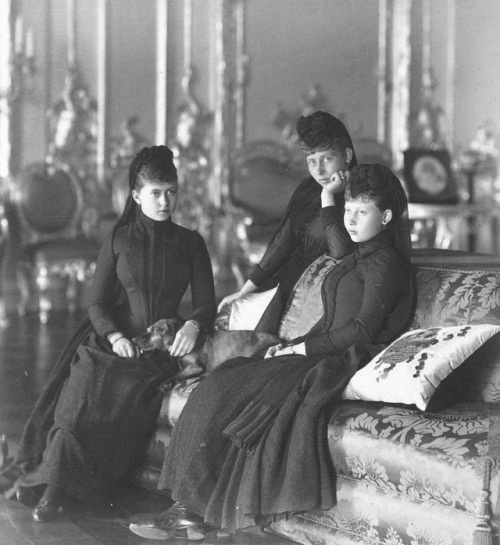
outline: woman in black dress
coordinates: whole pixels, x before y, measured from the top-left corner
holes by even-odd
[[[142,149],[131,163],[129,174],[130,193],[122,216],[101,249],[94,278],[88,320],[81,327],[54,368],[25,428],[17,460],[26,473],[19,479],[17,497],[21,502],[34,505],[42,497],[32,513],[36,522],[55,518],[68,495],[83,500],[100,500],[120,484],[146,445],[155,427],[163,395],[157,387],[177,370],[176,358],[193,350],[200,330],[210,326],[215,316],[215,297],[211,264],[204,241],[198,233],[176,225],[171,218],[177,203],[177,174],[171,150],[163,146]],[[179,318],[183,324],[176,335],[169,355],[161,352],[140,355],[132,339],[160,318]],[[179,315],[178,308],[187,287],[191,286],[192,310],[185,322]]]
[[[413,297],[406,195],[399,181],[388,168],[380,165],[359,165],[352,169],[346,194],[344,224],[357,248],[342,260],[325,278],[322,289],[324,316],[307,334],[288,343],[270,348],[265,358],[234,358],[219,367],[192,392],[174,428],[164,461],[159,488],[170,490],[177,503],[155,520],[137,522],[130,525],[132,531],[145,537],[168,537],[190,525],[203,532],[203,523],[233,532],[252,525],[272,515],[317,509],[328,509],[336,503],[334,483],[335,475],[327,443],[327,424],[333,406],[341,400],[343,390],[354,373],[406,329],[413,311]]]
[[[271,288],[279,284],[278,290],[256,329],[276,333],[282,313],[289,295],[302,272],[316,259],[326,253],[339,260],[355,248],[343,225],[343,195],[349,171],[357,163],[351,138],[345,126],[340,120],[325,112],[317,111],[310,115],[300,117],[297,124],[299,143],[305,154],[310,176],[301,182],[290,199],[285,215],[271,240],[261,261],[252,271],[249,278],[238,292],[225,297],[219,305],[219,310],[226,304],[246,294]]]

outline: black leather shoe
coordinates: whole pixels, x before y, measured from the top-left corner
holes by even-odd
[[[44,522],[56,519],[63,511],[62,506],[55,504],[50,503],[42,499],[35,508],[32,513],[33,520],[37,522]]]
[[[33,507],[37,505],[41,498],[44,490],[40,487],[22,487],[22,486],[17,489],[16,493],[16,497],[18,501],[24,505],[29,507]]]

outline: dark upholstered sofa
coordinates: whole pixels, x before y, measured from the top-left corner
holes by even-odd
[[[422,408],[413,403],[345,399],[331,414],[328,431],[331,454],[336,471],[337,505],[327,511],[300,513],[271,523],[264,530],[307,544],[433,545],[500,544],[499,518],[500,514],[499,482],[500,444],[500,335],[493,330],[488,340],[477,343],[469,356],[451,372],[451,368],[432,384],[428,377],[419,384],[433,392]],[[473,330],[469,325],[500,324],[500,257],[429,250],[415,251],[414,260],[419,300],[411,330],[423,329],[441,332],[442,327],[461,326],[463,335]],[[139,483],[150,489],[155,489],[169,435],[189,394],[203,378],[197,378],[179,384],[165,396],[156,434],[152,440],[145,460],[138,473]],[[410,384],[396,384],[395,395],[407,388],[413,393],[411,381],[425,371],[427,352],[419,351],[419,368],[410,378]],[[321,267],[308,271],[311,286]],[[456,347],[462,337],[456,336],[449,346]]]

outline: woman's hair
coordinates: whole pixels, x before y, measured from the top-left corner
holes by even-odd
[[[135,177],[134,185],[132,189],[139,190],[147,184],[150,183],[163,183],[168,182],[173,183],[177,183],[177,173],[173,174],[170,169],[166,169],[157,163],[152,162],[150,163],[144,163],[140,168]]]
[[[317,111],[307,116],[302,116],[298,119],[296,127],[300,145],[303,151],[307,154],[329,149],[337,150],[343,152],[346,148],[350,148],[353,152],[353,156],[350,163],[351,166],[356,164],[356,158],[353,145],[352,140],[344,124],[337,118],[326,112],[321,111]]]
[[[167,146],[159,146],[145,147],[139,151],[132,161],[129,168],[129,194],[122,214],[115,226],[115,230],[121,226],[130,223],[135,217],[136,208],[138,206],[132,196],[132,190],[140,190],[146,183],[161,182],[172,182],[177,181],[177,170],[173,160],[173,153]]]
[[[407,207],[407,198],[401,183],[388,167],[378,164],[362,164],[354,167],[350,173],[349,178],[349,182],[345,192],[345,200],[360,199],[372,201],[381,211],[388,209],[392,210],[394,217],[398,219]]]
[[[382,211],[389,209],[392,211],[392,218],[388,225],[389,230],[393,233],[393,237],[396,248],[408,258],[411,254],[411,241],[408,214],[408,203],[406,194],[400,181],[387,166],[376,164],[362,164],[354,167],[350,173],[349,180],[345,193],[345,200],[360,198],[370,200]]]

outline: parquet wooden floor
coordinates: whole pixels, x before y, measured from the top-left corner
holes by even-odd
[[[47,325],[40,324],[36,314],[21,318],[14,313],[9,314],[10,326],[0,330],[0,433],[7,436],[10,453],[15,454],[23,425],[33,406],[55,359],[83,317],[83,314],[71,315],[62,311],[51,315]],[[143,545],[155,543],[167,543],[174,545],[187,542],[178,540],[158,541],[144,540],[128,530],[128,520],[134,515],[157,513],[168,507],[163,496],[136,489],[123,491],[113,504],[70,511],[55,522],[36,523],[31,520],[31,509],[0,496],[0,545]],[[229,539],[219,540],[219,544],[231,542],[235,545],[284,545],[289,542],[256,529],[236,534]],[[204,543],[214,543],[213,538],[207,538]]]

